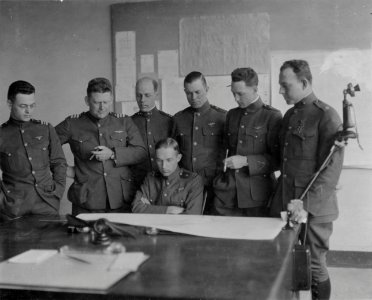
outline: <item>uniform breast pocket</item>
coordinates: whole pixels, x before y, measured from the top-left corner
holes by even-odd
[[[211,148],[216,149],[221,146],[222,146],[222,129],[221,129],[217,127],[212,127],[206,126],[202,128],[203,138],[203,145],[208,148]]]
[[[294,143],[293,147],[295,156],[299,156],[303,158],[314,159],[315,159],[317,148],[317,139],[316,132],[314,131],[302,131],[304,132],[293,131],[292,134],[292,138]]]
[[[110,134],[110,141],[109,141],[111,149],[113,147],[126,147],[127,145],[126,146],[127,137],[125,132],[121,132],[119,133],[115,132]]]
[[[12,172],[20,170],[23,168],[19,158],[15,149],[5,149],[1,151],[0,152],[0,161],[1,169],[6,172]]]
[[[31,155],[33,160],[34,166],[35,167],[44,168],[49,165],[49,140],[45,139],[40,140],[34,139],[30,144],[30,148],[32,149],[32,153]]]
[[[178,206],[183,207],[185,207],[186,196],[186,192],[184,187],[182,186],[180,187],[178,187],[173,193],[171,199],[171,203],[170,205]]]
[[[246,134],[248,142],[252,144],[254,154],[255,153],[262,153],[266,152],[266,144],[267,128],[265,127],[261,127],[259,128],[247,128],[246,130]]]
[[[78,154],[79,157],[83,159],[88,159],[91,155],[91,153],[97,145],[91,137],[82,135],[83,136],[80,136],[72,137],[70,145],[71,149],[74,154]]]

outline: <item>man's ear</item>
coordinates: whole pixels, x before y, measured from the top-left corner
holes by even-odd
[[[85,99],[84,97],[86,105],[89,106],[89,100],[88,96],[85,96]]]
[[[303,89],[305,90],[309,85],[309,83],[307,79],[302,79],[301,81],[303,85]]]
[[[180,152],[177,156],[177,162],[178,162],[182,159],[182,155]]]
[[[8,99],[7,102],[9,109],[11,109],[13,105],[13,102],[12,101]]]

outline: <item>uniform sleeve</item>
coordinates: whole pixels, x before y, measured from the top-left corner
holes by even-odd
[[[63,121],[56,126],[55,129],[58,135],[60,143],[63,145],[63,144],[67,143],[70,137],[70,132],[69,123],[67,119]]]
[[[137,164],[141,162],[146,159],[147,152],[143,140],[139,131],[137,127],[134,123],[132,119],[126,116],[124,124],[127,135],[127,143],[126,147],[115,147],[114,149],[116,157],[115,162],[117,167],[128,165],[132,165]]]
[[[64,192],[66,184],[66,171],[67,165],[63,150],[60,141],[56,132],[53,126],[49,125],[50,152],[49,154],[50,156],[50,167],[55,185],[55,193],[57,197],[61,198]]]
[[[203,188],[204,190],[203,180],[201,176],[197,175],[190,183],[189,192],[186,199],[185,204],[186,204],[184,214],[189,214],[200,215],[202,214],[203,198]]]
[[[248,155],[247,158],[249,173],[251,176],[254,175],[267,174],[275,171],[279,169],[280,154],[279,147],[279,133],[281,124],[282,116],[279,111],[273,111],[268,124],[268,132],[266,136],[267,152],[262,154],[256,154]]]
[[[148,203],[151,198],[150,191],[151,180],[149,176],[146,176],[145,180],[141,186],[140,190],[137,191],[134,201],[132,203],[132,212],[135,213],[148,213],[161,214],[165,214],[167,209],[167,206],[161,206],[150,204]]]
[[[329,163],[319,176],[312,186],[303,200],[304,202],[304,209],[314,216],[320,216],[324,215],[325,208],[328,206],[328,201],[333,201],[332,196],[335,192],[336,188],[342,169],[344,154],[344,148],[336,148],[337,150],[332,156]],[[317,165],[317,170],[318,170],[328,155],[337,135],[337,133],[341,126],[341,120],[337,113],[334,109],[329,108],[320,122],[319,127],[319,136],[317,156],[318,160]]]

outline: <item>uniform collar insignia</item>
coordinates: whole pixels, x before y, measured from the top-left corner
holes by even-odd
[[[212,123],[208,123],[209,128],[210,127],[214,127],[216,123],[214,122],[210,122]]]
[[[264,126],[254,126],[253,128],[256,130],[258,130],[262,128]]]
[[[117,130],[113,132],[117,133],[122,133],[124,131],[120,130]]]
[[[34,138],[40,141],[43,137],[44,136],[37,136],[35,137]]]

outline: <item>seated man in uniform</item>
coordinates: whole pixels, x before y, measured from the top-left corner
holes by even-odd
[[[1,186],[0,193],[0,219],[9,219],[27,214],[58,215],[60,200],[65,190],[66,178],[66,162],[62,148],[55,130],[50,124],[32,119],[33,112],[35,107],[35,87],[29,83],[24,81],[16,81],[11,84],[8,91],[8,105],[10,109],[10,119],[0,126],[0,168],[2,172],[3,183],[0,181]]]
[[[159,171],[150,173],[146,177],[139,191],[138,190],[132,205],[132,211],[135,213],[182,214],[202,214],[203,200],[203,181],[202,177],[195,173],[178,167],[178,163],[182,157],[180,153],[178,144],[173,138],[168,138],[158,142],[155,147],[156,153],[156,161]]]

